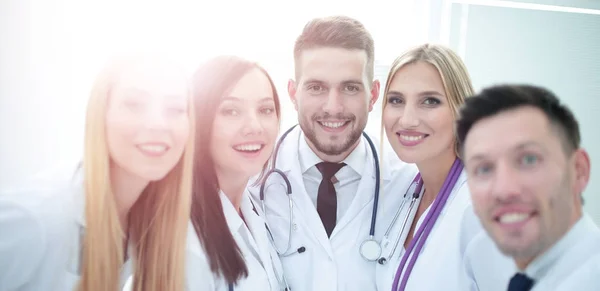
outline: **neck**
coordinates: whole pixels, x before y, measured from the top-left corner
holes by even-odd
[[[119,167],[113,165],[110,172],[111,186],[115,200],[120,222],[123,231],[127,231],[128,227],[128,217],[130,209],[138,199],[143,191],[150,182],[137,176],[133,175]]]
[[[243,195],[248,185],[249,178],[235,173],[226,173],[223,171],[217,171],[217,175],[218,183],[220,189],[228,198],[231,202],[239,214]]]
[[[573,228],[577,222],[581,219],[582,215],[581,207],[578,207],[576,210],[571,212],[571,216],[568,221],[568,225],[565,227],[554,236],[558,238],[554,242],[542,248],[535,255],[527,257],[521,256],[523,257],[515,256],[514,261],[516,265],[520,271],[524,271],[535,259],[547,253],[551,249],[556,246],[559,242],[565,238]]]
[[[360,137],[358,138],[356,142],[345,151],[337,155],[329,155],[322,152],[318,150],[314,144],[305,136],[305,139],[310,149],[322,160],[326,162],[337,163],[339,163],[346,159],[358,145],[360,142]]]
[[[440,191],[445,181],[456,158],[455,152],[450,152],[416,164],[421,175],[426,190],[424,196],[432,199],[436,197]]]
[[[520,272],[524,272],[528,265],[532,262],[534,258],[526,258],[528,259],[522,258],[515,258],[514,261]]]

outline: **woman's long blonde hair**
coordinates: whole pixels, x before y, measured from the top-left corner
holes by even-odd
[[[139,59],[119,58],[108,64],[96,79],[87,107],[83,163],[84,175],[86,231],[83,241],[82,270],[79,291],[114,291],[120,289],[120,271],[124,262],[124,241],[127,230],[123,230],[118,216],[110,179],[110,158],[106,140],[106,131],[105,120],[110,94],[121,72],[136,65]],[[164,179],[149,184],[132,207],[129,214],[129,233],[130,241],[135,247],[134,258],[133,291],[177,291],[184,290],[185,282],[185,252],[187,231],[190,214],[194,135],[194,107],[189,97],[189,110],[190,132],[185,151],[181,159]]]
[[[406,65],[422,62],[428,63],[434,66],[439,73],[454,120],[456,120],[460,106],[464,103],[465,98],[472,96],[474,93],[470,76],[466,67],[462,60],[454,51],[447,47],[436,44],[425,44],[413,48],[405,52],[401,55],[392,63],[391,68],[386,81],[384,92],[384,98],[382,106],[382,117],[386,106],[390,84],[398,71]],[[382,118],[381,131],[380,134],[381,138],[381,142],[383,142],[384,127]],[[458,142],[455,138],[455,152],[458,157]]]

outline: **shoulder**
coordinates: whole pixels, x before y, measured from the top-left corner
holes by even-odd
[[[475,211],[468,186],[466,174],[463,170],[454,188],[455,196],[452,203],[456,208],[460,217],[460,238],[461,252],[465,252],[466,248],[474,241],[478,240],[478,236],[483,233],[484,235],[486,230],[484,230],[480,220]],[[484,238],[479,238],[480,240]]]
[[[61,245],[59,240],[64,240],[68,238],[68,230],[73,224],[68,220],[72,219],[70,208],[72,204],[69,199],[69,189],[54,184],[50,187],[37,185],[29,187],[0,192],[0,227],[3,231],[0,235],[0,256],[3,260],[0,264],[0,282],[6,282],[3,277],[10,278],[10,282],[16,287],[30,280],[37,268],[48,254],[53,251],[52,246]]]
[[[18,213],[25,215],[31,219],[35,218],[41,222],[68,217],[73,217],[73,211],[76,206],[76,198],[80,197],[83,203],[83,188],[81,183],[73,183],[65,181],[54,181],[11,189],[0,192],[0,203],[1,207],[13,213]],[[4,218],[13,219],[13,216],[1,216]]]

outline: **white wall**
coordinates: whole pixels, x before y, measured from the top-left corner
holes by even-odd
[[[600,225],[600,172],[597,168],[600,164],[600,137],[598,129],[600,106],[600,10],[600,1],[528,1],[535,4],[563,5],[563,7],[536,5],[526,5],[515,8],[503,7],[513,5],[507,1],[462,1],[476,4],[451,4],[448,12],[450,24],[447,31],[440,35],[464,58],[477,90],[490,85],[509,82],[530,83],[547,87],[560,97],[573,111],[580,124],[580,129],[582,136],[582,146],[587,149],[591,157],[592,171],[590,182],[584,194],[586,210]],[[565,8],[565,4],[571,4],[572,9]]]

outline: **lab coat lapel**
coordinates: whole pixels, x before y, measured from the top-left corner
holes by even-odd
[[[370,222],[375,190],[376,182],[375,163],[372,152],[367,142],[363,136],[363,142],[358,146],[362,146],[366,147],[365,152],[367,153],[365,159],[365,165],[361,174],[361,179],[359,183],[355,197],[351,203],[349,208],[341,219],[337,221],[336,225],[332,234],[332,238],[336,236],[336,234],[340,232],[354,220],[358,217],[360,212],[364,210],[365,207],[370,206],[369,213],[369,224]],[[379,191],[380,193],[384,191],[384,186],[389,180],[389,167],[385,161],[380,165],[381,173],[381,180],[382,180]]]
[[[255,250],[259,256],[260,261],[267,273],[270,284],[272,286],[277,283],[273,270],[273,266],[270,253],[271,244],[267,236],[266,224],[263,219],[258,215],[259,211],[255,204],[252,203],[249,193],[245,193],[242,204],[244,216],[249,229],[256,243]]]
[[[298,147],[300,135],[300,128],[298,127],[288,135],[279,154],[278,166],[285,172],[293,188],[292,199],[294,205],[295,219],[294,223],[299,224],[304,224],[311,232],[315,238],[331,258],[333,253],[329,239],[315,206],[307,193],[305,188],[298,158]]]
[[[254,208],[248,197],[247,197],[245,192],[242,201],[242,211],[245,221],[253,239],[251,241],[251,246],[256,254],[258,254],[259,260],[263,267],[268,270],[267,262],[268,262],[265,250],[266,243],[263,239],[264,234],[265,226],[264,222],[258,216],[256,212],[254,212]]]

